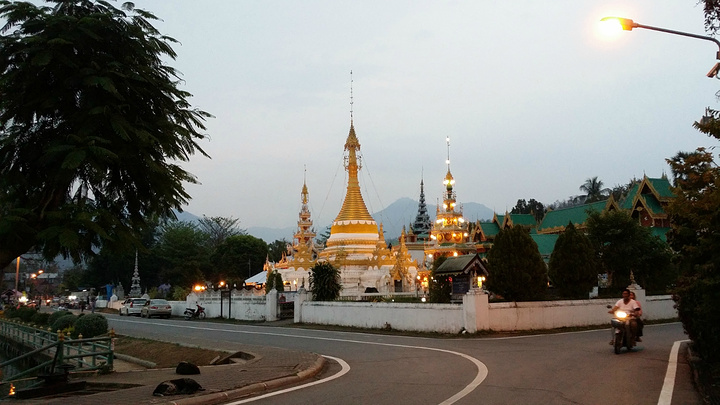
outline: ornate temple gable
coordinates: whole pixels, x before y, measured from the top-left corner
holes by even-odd
[[[668,203],[675,198],[669,181],[666,176],[659,178],[649,178],[645,175],[640,186],[640,194],[652,194],[656,199],[662,203]]]
[[[418,235],[418,238],[422,240],[427,240],[430,231],[432,227],[432,223],[430,219],[425,201],[424,188],[424,181],[425,180],[421,179],[420,189],[421,188],[418,207],[418,212],[412,225],[411,230],[415,235]]]

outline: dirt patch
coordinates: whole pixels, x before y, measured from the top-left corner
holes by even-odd
[[[131,356],[143,360],[155,363],[157,368],[165,368],[176,367],[179,362],[186,361],[199,366],[209,365],[215,358],[228,356],[227,352],[192,347],[188,347],[177,344],[145,339],[130,337],[117,334],[115,344],[115,352],[121,354]]]

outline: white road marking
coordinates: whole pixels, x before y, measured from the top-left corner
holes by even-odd
[[[667,405],[671,404],[675,381],[677,365],[677,357],[678,359],[680,345],[684,342],[688,342],[690,340],[684,340],[680,341],[675,341],[671,350],[668,362],[668,366],[662,389],[658,401],[658,405]]]
[[[254,397],[225,404],[226,405],[238,405],[248,403],[267,398],[287,393],[319,384],[327,382],[345,375],[350,370],[350,366],[343,360],[339,358],[324,355],[324,357],[331,359],[339,363],[342,368],[339,372],[329,377],[299,386],[294,387]]]
[[[357,340],[322,337],[307,336],[290,334],[248,331],[209,328],[207,327],[198,327],[185,325],[167,324],[163,324],[163,326],[202,330],[209,330],[221,332],[275,336],[310,339],[362,344],[426,350],[441,352],[459,356],[468,360],[474,364],[477,368],[477,372],[475,377],[465,388],[446,400],[440,403],[442,405],[449,405],[453,404],[470,393],[485,380],[488,374],[488,370],[484,363],[468,355],[450,350],[419,346],[361,341]],[[123,320],[120,322],[137,323],[146,323],[141,321]]]

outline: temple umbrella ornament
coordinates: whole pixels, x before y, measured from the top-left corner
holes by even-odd
[[[600,20],[608,30],[616,30],[620,29],[626,31],[631,31],[635,28],[640,28],[693,38],[714,42],[718,47],[718,51],[716,54],[716,59],[720,60],[720,41],[712,37],[663,28],[645,25],[637,23],[631,19],[619,17],[605,17]],[[720,71],[720,62],[717,62],[707,74],[707,77],[711,78],[716,77]]]

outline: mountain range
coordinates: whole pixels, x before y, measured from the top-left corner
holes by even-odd
[[[371,214],[378,224],[382,223],[386,241],[399,238],[404,225],[408,230],[410,225],[414,221],[418,211],[419,202],[409,198],[405,197],[397,200],[384,209]],[[292,236],[296,230],[296,225],[282,228],[252,227],[247,227],[247,233],[263,240],[268,243],[278,240],[292,241]],[[469,202],[462,204],[464,218],[472,223],[478,220],[491,220],[494,214],[493,210],[480,203]],[[186,211],[185,211],[177,214],[180,221],[196,222],[200,218]],[[426,204],[431,221],[435,221],[436,213],[436,204]],[[318,235],[322,234],[330,224],[320,226],[316,224],[315,230]]]

